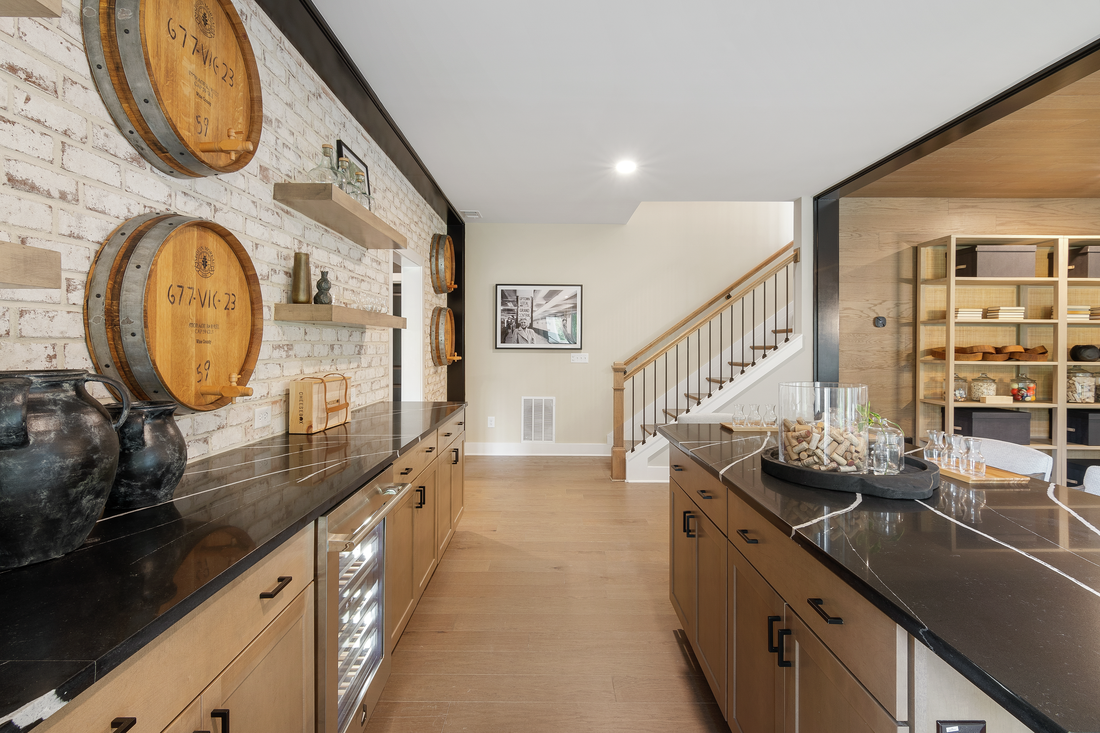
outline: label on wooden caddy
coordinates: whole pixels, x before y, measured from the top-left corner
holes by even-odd
[[[289,433],[294,434],[310,434],[323,431],[347,422],[349,418],[349,405],[350,395],[348,379],[340,374],[332,373],[319,377],[311,377],[292,382],[290,386],[290,400]]]

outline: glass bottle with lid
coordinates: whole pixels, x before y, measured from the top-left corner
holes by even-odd
[[[968,380],[955,372],[954,377],[953,397],[956,402],[967,401],[968,397]]]
[[[1024,402],[1032,402],[1036,401],[1036,381],[1030,378],[1025,373],[1020,373],[1018,377],[1012,381],[1011,390],[1013,401]]]
[[[350,195],[353,194],[354,180],[350,171],[350,160],[345,157],[341,157],[338,162],[337,174],[337,178],[336,182],[340,189],[344,191]]]
[[[996,381],[988,376],[986,373],[982,373],[978,378],[971,379],[969,387],[971,401],[981,401],[982,397],[996,395]]]
[[[1067,376],[1067,401],[1071,403],[1095,403],[1096,379],[1094,374],[1078,366],[1077,366],[1069,369]]]
[[[336,166],[334,160],[334,153],[332,145],[326,144],[322,144],[322,155],[317,166],[307,172],[307,178],[310,182],[331,184],[337,182],[337,177]]]

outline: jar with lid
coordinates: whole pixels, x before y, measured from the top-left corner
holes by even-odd
[[[956,373],[954,377],[953,397],[955,402],[967,401],[968,397],[968,380]]]
[[[969,385],[970,399],[977,402],[983,397],[996,395],[996,381],[988,376],[986,373],[982,373],[980,376],[971,380]]]
[[[1092,373],[1080,367],[1074,367],[1068,370],[1067,379],[1067,402],[1072,403],[1095,403],[1096,379]]]
[[[1011,390],[1013,401],[1026,402],[1032,402],[1036,401],[1036,381],[1030,378],[1025,373],[1020,373],[1018,377],[1012,381]]]

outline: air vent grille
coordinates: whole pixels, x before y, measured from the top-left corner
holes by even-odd
[[[461,210],[460,213],[467,219],[478,219],[482,218],[480,211],[476,210]]]
[[[553,443],[555,439],[555,397],[522,397],[522,442],[542,442]]]

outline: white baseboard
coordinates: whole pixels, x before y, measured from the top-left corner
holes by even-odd
[[[466,442],[466,455],[489,456],[603,456],[610,457],[610,446],[603,443],[484,443]]]

